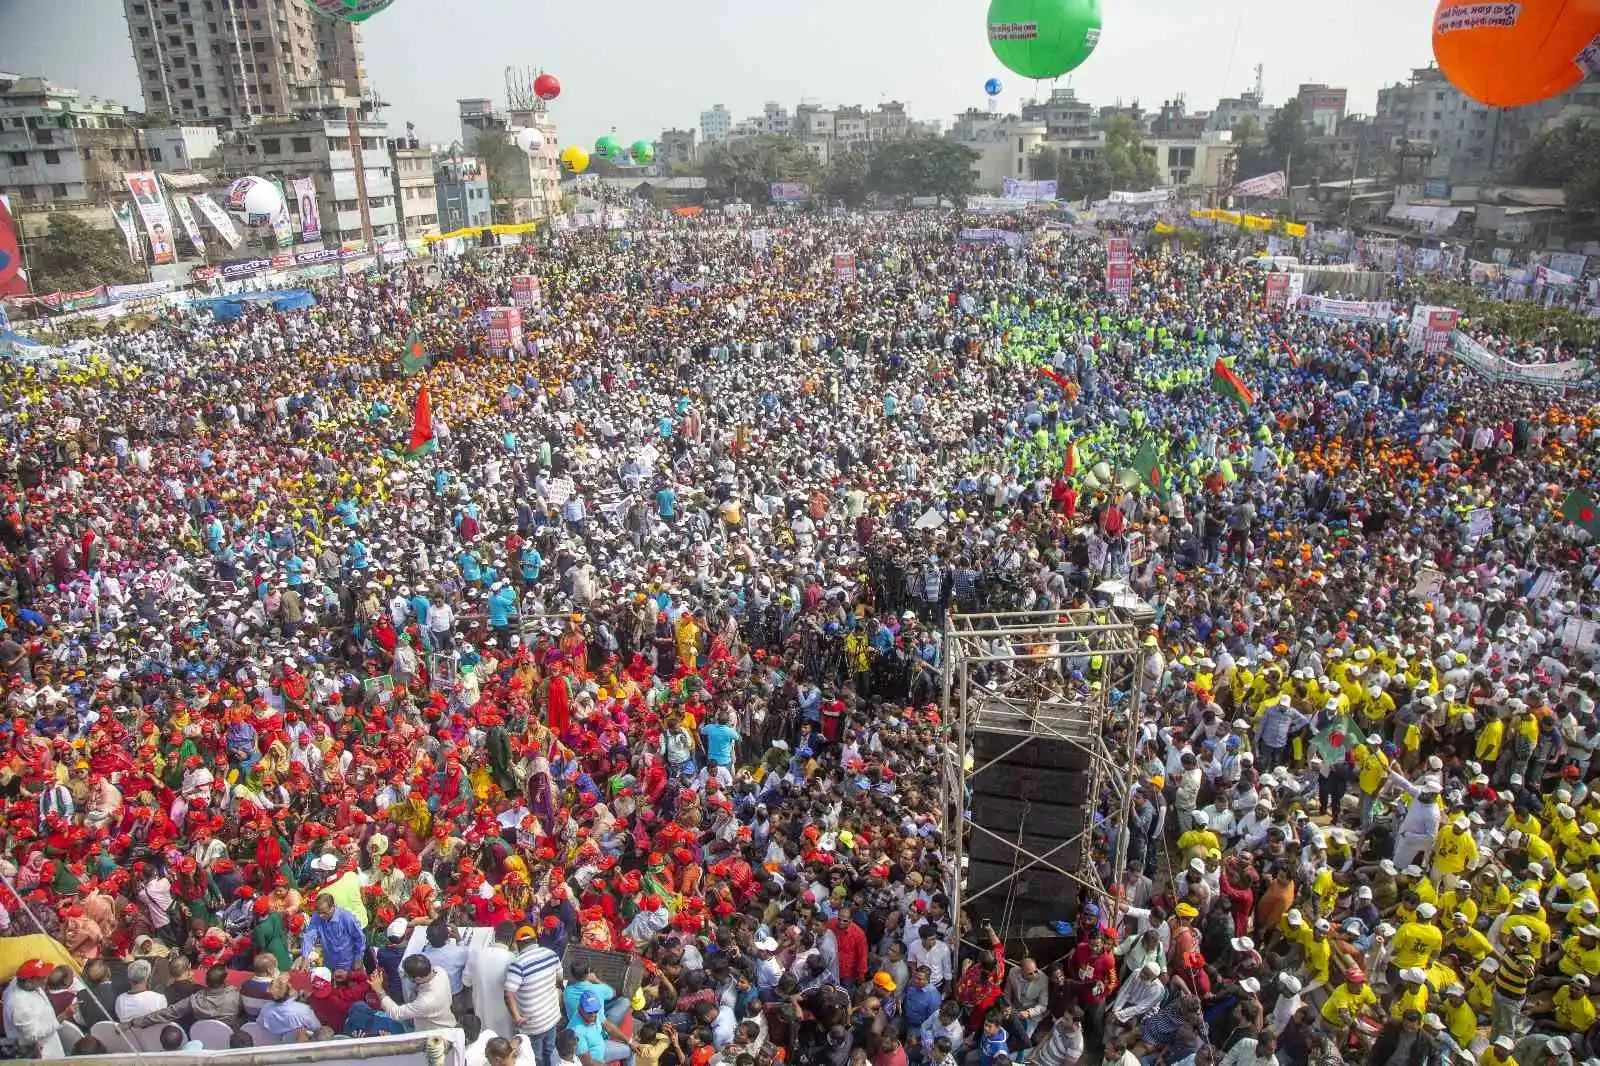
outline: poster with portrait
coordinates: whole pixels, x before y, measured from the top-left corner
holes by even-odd
[[[151,251],[151,262],[156,265],[168,265],[177,262],[176,246],[169,209],[154,171],[124,173],[125,181],[142,220]]]
[[[127,253],[131,262],[136,263],[142,262],[144,257],[142,244],[138,238],[133,205],[128,201],[121,201],[113,205],[112,212],[114,220],[123,237]]]
[[[195,215],[185,194],[176,192],[172,196],[172,206],[187,237],[198,255],[203,259],[206,255],[206,245]]]
[[[294,219],[300,244],[321,241],[320,219],[315,188],[311,178],[295,178],[291,184],[295,214]]]

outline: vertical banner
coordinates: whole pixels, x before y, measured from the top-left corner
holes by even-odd
[[[27,295],[31,289],[23,270],[22,256],[18,230],[11,215],[9,198],[0,194],[0,297]]]
[[[511,278],[511,297],[513,306],[521,310],[536,309],[542,305],[542,295],[539,277],[532,275],[516,275]]]
[[[1297,308],[1304,291],[1306,275],[1302,272],[1290,272],[1289,278],[1287,306],[1291,309]]]
[[[320,220],[315,189],[312,180],[308,177],[294,179],[291,184],[295,202],[295,222],[298,233],[298,238],[301,243],[317,242],[321,240]]]
[[[1452,334],[1456,329],[1460,312],[1452,308],[1428,308],[1426,327],[1423,337],[1423,350],[1427,353],[1437,353],[1449,349]]]
[[[838,253],[833,256],[833,265],[836,282],[843,284],[852,283],[857,280],[857,265],[855,253]]]
[[[199,257],[204,258],[206,254],[206,245],[199,226],[189,204],[187,196],[181,193],[175,192],[172,198],[172,206],[185,233]]]
[[[1111,237],[1106,239],[1107,270],[1106,275],[1108,292],[1119,300],[1130,298],[1132,285],[1131,274],[1131,246],[1128,238]]]
[[[488,336],[489,347],[496,352],[519,349],[522,343],[522,331],[521,310],[516,307],[498,307],[489,309]]]
[[[1264,306],[1269,307],[1280,306],[1288,306],[1291,280],[1289,273],[1276,272],[1268,275],[1265,282],[1264,297]]]
[[[769,234],[765,228],[751,230],[749,236],[752,251],[761,252],[766,251],[769,246]]]
[[[112,206],[113,219],[124,237],[125,246],[131,262],[138,263],[144,260],[143,246],[137,235],[133,206],[129,201],[122,201]]]
[[[156,265],[167,265],[177,262],[176,248],[169,211],[154,171],[124,173],[125,181],[144,224],[151,251],[151,262]]]
[[[208,193],[200,193],[193,197],[194,205],[217,232],[230,250],[236,249],[240,246],[242,239],[232,220],[228,216]]]

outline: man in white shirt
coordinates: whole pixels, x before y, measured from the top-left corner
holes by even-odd
[[[910,945],[907,952],[907,961],[913,970],[918,966],[927,966],[930,973],[930,982],[933,986],[941,988],[952,975],[952,960],[949,945],[943,941],[936,939],[937,929],[932,923],[925,923],[920,928],[918,941]]]
[[[496,927],[496,939],[494,943],[470,951],[462,977],[462,987],[471,994],[474,1015],[481,1020],[486,1031],[491,1031],[493,1035],[511,1035],[514,1031],[510,1013],[505,1001],[504,990],[506,972],[515,954],[506,943],[512,939],[513,927]]]
[[[59,1035],[59,1020],[44,989],[45,980],[52,970],[51,964],[38,959],[29,959],[17,970],[16,977],[5,990],[3,998],[4,1036],[19,1049],[38,1048],[40,1059],[63,1058],[65,1054]]]
[[[137,958],[128,967],[126,975],[129,982],[129,991],[118,996],[114,1006],[118,1021],[125,1023],[152,1012],[164,1009],[169,1005],[165,995],[149,989],[152,967],[149,961]]]
[[[385,991],[382,967],[375,969],[369,980],[372,989],[379,994],[381,1007],[384,1013],[396,1021],[412,1020],[417,1031],[456,1027],[456,1022],[451,1006],[452,997],[448,978],[440,971],[436,970],[423,954],[406,956],[402,963],[402,973],[412,984],[414,996],[407,1004],[397,1004]]]

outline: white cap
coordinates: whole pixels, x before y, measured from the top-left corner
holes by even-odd
[[[1288,973],[1281,973],[1278,980],[1279,985],[1284,993],[1291,996],[1299,994],[1302,989],[1302,985],[1299,979],[1295,975]]]
[[[397,939],[403,937],[407,932],[409,928],[409,924],[404,918],[396,918],[387,926],[386,933],[390,939]]]
[[[1431,903],[1427,902],[1423,902],[1418,905],[1416,912],[1417,917],[1425,921],[1430,920],[1437,914],[1437,908]]]
[[[1255,994],[1259,993],[1261,988],[1259,980],[1254,977],[1247,977],[1240,982],[1240,988],[1251,994]]]
[[[1233,937],[1230,942],[1232,949],[1239,952],[1251,952],[1255,950],[1255,946],[1251,937]]]

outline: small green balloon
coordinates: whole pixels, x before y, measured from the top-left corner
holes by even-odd
[[[653,145],[645,139],[638,139],[630,147],[631,154],[635,162],[642,164],[651,162],[654,156]]]
[[[610,135],[602,135],[594,144],[594,155],[607,159],[614,159],[621,151],[620,142],[614,137]]]
[[[991,0],[987,17],[987,35],[992,50],[1001,63],[1017,74],[1034,79],[1053,79],[1076,69],[1092,54],[1098,42],[1102,26],[1099,0]]]

